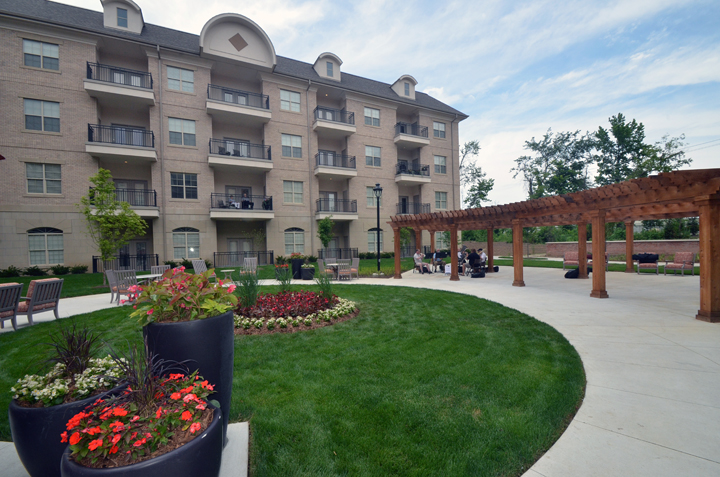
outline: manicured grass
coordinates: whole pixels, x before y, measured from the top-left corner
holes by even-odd
[[[230,421],[251,420],[251,474],[257,476],[320,475],[521,475],[559,437],[580,404],[584,391],[585,379],[580,357],[564,338],[552,328],[514,310],[478,298],[446,292],[394,287],[335,285],[334,293],[357,302],[362,312],[353,320],[316,330],[299,333],[236,337],[235,376]],[[7,440],[7,389],[41,358],[39,345],[63,322],[50,322],[0,335],[0,438]],[[140,325],[127,318],[127,309],[115,308],[77,317],[78,323],[86,323],[102,332],[105,339],[121,348],[141,339]]]
[[[25,285],[23,289],[23,297],[27,291],[27,285],[32,280],[50,278],[57,278],[64,279],[61,298],[107,293],[109,292],[108,285],[102,286],[103,280],[102,274],[84,273],[86,274],[78,274],[74,275],[70,274],[56,277],[52,276],[28,277],[0,278],[0,283],[21,283]]]
[[[368,277],[377,271],[377,259],[361,259],[359,274],[362,277]],[[258,277],[261,279],[275,279],[274,265],[258,266]],[[381,271],[388,276],[394,276],[394,258],[381,259]],[[224,274],[218,271],[231,268],[235,271],[232,273],[233,280],[239,280],[239,273],[240,267],[219,267],[215,270],[218,277],[223,278]],[[401,267],[402,271],[412,270],[414,262],[412,258],[403,258],[401,261]],[[318,262],[313,263],[317,274],[318,266]]]
[[[556,260],[539,259],[531,258],[530,259],[524,258],[523,263],[524,267],[558,268],[562,269],[563,267],[562,261]],[[626,266],[624,263],[620,264],[616,263],[610,263],[608,269],[611,272],[625,272]],[[494,259],[494,265],[512,267],[513,263],[513,259]],[[701,272],[697,265],[694,271],[696,276]],[[662,274],[664,270],[664,265],[660,265],[659,269],[659,273]],[[683,273],[686,275],[691,275],[691,270],[687,270]],[[654,270],[652,272],[646,271],[642,271],[643,274],[650,273],[655,273]],[[668,274],[672,274],[672,271],[668,271]],[[573,268],[578,268],[574,266]]]

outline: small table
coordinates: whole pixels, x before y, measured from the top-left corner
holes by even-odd
[[[338,263],[325,263],[325,266],[330,268],[333,269],[334,273],[334,277],[337,278],[338,271],[339,265]]]
[[[163,276],[163,274],[150,274],[146,275],[142,275],[137,277],[138,281],[145,283],[145,282],[149,281],[154,280]]]
[[[232,274],[234,271],[234,269],[223,269],[225,270],[220,270],[224,275],[224,280],[228,280],[232,281]]]

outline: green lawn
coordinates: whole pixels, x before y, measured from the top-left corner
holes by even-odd
[[[251,421],[251,474],[255,476],[329,475],[520,475],[556,441],[578,408],[584,393],[585,377],[579,356],[566,340],[552,328],[514,310],[479,298],[446,292],[395,287],[335,285],[334,292],[358,303],[362,313],[353,320],[316,330],[290,334],[236,337],[234,390],[229,419]],[[8,440],[7,408],[9,387],[43,358],[40,344],[65,321],[44,323],[0,336],[0,439]],[[77,323],[85,323],[102,333],[105,340],[121,348],[141,339],[141,327],[127,316],[127,308],[114,308],[76,317]]]
[[[524,258],[523,263],[524,267],[558,268],[562,269],[563,265],[562,261],[556,260],[549,260],[542,258]],[[610,263],[608,268],[610,272],[624,272],[626,268],[626,264]],[[494,259],[494,265],[500,266],[513,267],[513,259]],[[659,268],[659,273],[662,274],[664,270],[664,261],[662,266],[661,264]],[[697,265],[694,270],[695,275],[699,275],[699,268]],[[685,270],[684,275],[691,275],[691,270]],[[643,274],[651,272],[646,271],[642,271]],[[673,274],[670,270],[667,274]]]

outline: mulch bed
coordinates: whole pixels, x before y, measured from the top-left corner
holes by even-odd
[[[274,329],[269,330],[264,326],[260,329],[256,328],[252,325],[249,329],[239,328],[235,328],[235,335],[265,335],[279,333],[292,333],[315,329],[350,320],[356,317],[361,312],[357,308],[351,313],[328,322],[323,321],[319,323],[314,321],[311,326],[306,326],[303,322],[297,328],[288,323],[288,328],[282,328],[277,325]]]

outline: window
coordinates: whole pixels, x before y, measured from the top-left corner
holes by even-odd
[[[63,264],[64,258],[63,231],[55,228],[42,227],[28,230],[29,262],[31,266],[36,265],[40,265]]]
[[[404,85],[404,92],[406,96],[410,96],[410,86],[408,82],[405,82]]]
[[[60,132],[59,103],[55,102],[43,101],[28,99],[24,99],[25,129],[32,130],[55,132]]]
[[[373,228],[368,231],[368,252],[375,253],[377,252],[377,244],[378,236],[377,238],[378,228]],[[379,232],[380,248],[381,253],[383,249],[383,234],[382,229]]]
[[[444,138],[446,137],[445,128],[445,123],[439,122],[435,122],[434,120],[433,125],[433,133],[434,137],[439,138]]]
[[[444,156],[435,155],[434,157],[435,173],[447,174],[446,173],[446,157]]]
[[[192,93],[194,92],[194,72],[191,70],[182,69],[169,66],[167,67],[168,85],[168,89]]]
[[[283,181],[284,203],[290,203],[303,204],[303,182],[291,181]]]
[[[437,192],[436,190],[435,195],[435,208],[443,210],[447,209],[447,193],[445,192]]]
[[[372,146],[366,146],[366,165],[370,166],[379,167],[381,166],[381,148]]]
[[[192,146],[196,146],[195,127],[195,121],[173,118],[169,118],[169,134],[170,144],[175,144],[179,145]]]
[[[128,26],[128,24],[127,9],[119,8],[117,8],[117,26],[125,28],[129,27]]]
[[[197,174],[181,173],[171,173],[171,198],[188,199],[198,199],[197,180]]]
[[[367,188],[366,186],[367,202],[367,207],[373,207],[373,208],[377,206],[378,201],[381,207],[382,205],[381,197],[380,199],[376,198],[373,191],[374,187],[370,186],[368,186]]]
[[[290,135],[286,134],[282,134],[282,156],[298,158],[302,158],[302,140],[301,136]]]
[[[59,46],[55,44],[47,43],[31,40],[23,39],[24,66],[54,70],[59,70]]]
[[[284,90],[280,90],[281,100],[281,109],[296,112],[300,112],[300,93]]]
[[[290,228],[285,230],[285,254],[289,255],[293,253],[304,253],[304,230],[299,228]]]
[[[333,63],[328,61],[327,63],[326,61],[327,69],[327,75],[331,77],[333,77]]]
[[[372,108],[364,107],[365,124],[368,125],[380,127],[380,110]]]
[[[199,245],[199,231],[196,229],[188,227],[182,227],[173,230],[173,255],[174,259],[195,259],[200,258]]]
[[[56,164],[26,163],[27,193],[36,193],[59,194],[62,192],[61,187],[61,166]]]
[[[436,249],[440,249],[442,250],[449,249],[450,247],[449,241],[447,240],[449,233],[445,232],[435,232],[435,237]]]

